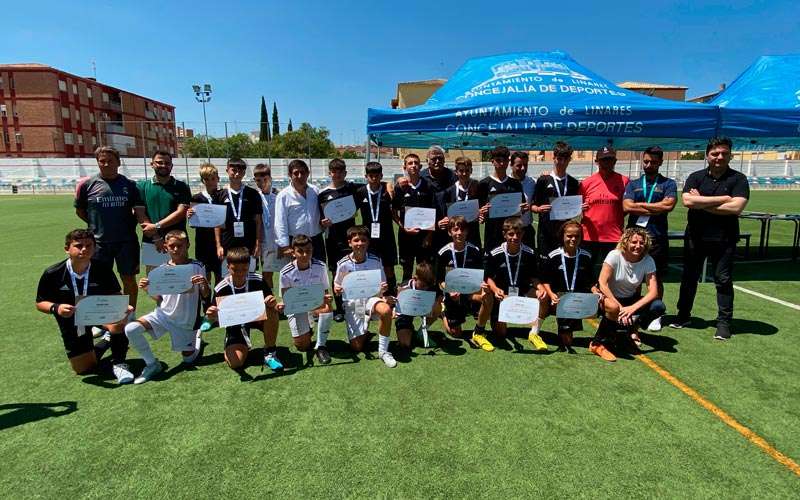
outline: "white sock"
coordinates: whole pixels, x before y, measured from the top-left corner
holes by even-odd
[[[531,324],[530,333],[534,334],[538,334],[539,330],[539,326],[540,320],[538,319]]]
[[[147,340],[144,335],[146,331],[145,327],[140,322],[130,322],[125,327],[125,333],[131,344],[140,355],[147,365],[151,365],[155,363],[156,359]]]
[[[378,350],[379,354],[384,353],[382,352],[387,352],[389,347],[390,337],[388,336],[379,335],[379,343],[378,341],[379,346]]]
[[[330,323],[333,317],[333,313],[323,313],[319,315],[318,324],[318,330],[316,342],[315,349],[326,346],[327,339],[329,334]]]

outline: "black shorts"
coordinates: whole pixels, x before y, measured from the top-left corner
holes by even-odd
[[[398,262],[397,249],[394,238],[386,238],[385,240],[382,238],[377,240],[371,240],[368,252],[380,258],[384,267],[394,267]]]
[[[107,264],[112,265],[116,262],[116,268],[119,275],[124,276],[134,276],[139,273],[140,250],[138,241],[134,239],[126,242],[120,242],[104,243],[97,240],[94,258]]]
[[[403,330],[414,330],[413,322],[415,317],[401,314],[395,319],[395,325],[396,331]]]
[[[616,248],[617,243],[613,242],[605,242],[585,241],[581,244],[583,248],[591,253],[592,268],[601,268],[604,261],[608,253]]]
[[[196,252],[195,255],[195,259],[199,261],[203,264],[205,268],[207,273],[214,273],[218,276],[221,276],[221,262],[217,257],[216,253],[210,254],[206,253]]]
[[[424,247],[423,242],[428,234],[424,230],[416,234],[408,234],[402,231],[398,234],[399,260],[401,265],[413,265],[416,258],[417,263],[422,262],[432,262],[432,251],[431,247]]]
[[[652,241],[649,253],[655,262],[656,268],[656,275],[659,280],[663,282],[668,270],[669,239],[665,238],[654,238]]]
[[[250,338],[250,334],[252,330],[262,331],[262,324],[261,320],[256,322],[252,322],[245,325],[238,325],[226,327],[226,330],[224,342],[224,347],[227,348],[234,345],[248,345],[247,339]]]
[[[94,344],[92,332],[90,327],[84,327],[84,334],[80,336],[78,335],[78,331],[75,327],[71,330],[62,330],[61,335],[67,358],[73,358],[94,350]]]
[[[480,303],[473,301],[470,294],[462,294],[457,301],[450,296],[447,292],[444,297],[444,315],[447,320],[450,327],[459,326],[465,322],[468,315],[474,316],[480,307]]]
[[[534,226],[530,225],[525,227],[523,235],[522,242],[524,244],[532,249],[534,249],[536,245],[536,232]]]
[[[341,242],[333,241],[331,239],[327,239],[325,243],[328,269],[335,274],[338,262],[344,257],[350,253],[350,249],[346,242],[345,242],[343,246]]]

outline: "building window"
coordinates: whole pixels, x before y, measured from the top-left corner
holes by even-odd
[[[89,115],[90,123],[93,124],[95,123],[95,117],[93,113],[90,113]]]
[[[70,116],[69,109],[65,107],[62,107],[61,110],[61,115],[63,119],[69,119]]]
[[[9,76],[9,86],[11,90],[15,89],[15,83],[14,78],[13,76]]]
[[[91,88],[87,87],[86,92],[87,90],[87,97],[88,99],[92,99],[92,93]]]
[[[73,83],[72,86],[72,93],[74,94],[78,94],[78,89],[77,84]]]
[[[23,137],[22,133],[18,132],[16,133],[15,134],[15,140],[17,144],[22,145],[23,143]]]
[[[3,137],[4,143],[8,145],[10,141],[8,133],[4,131],[3,133]]]
[[[60,91],[65,92],[66,92],[67,89],[66,82],[62,80],[59,80],[58,85]]]
[[[97,145],[97,138],[94,136],[92,136],[91,140],[93,148],[94,147]]]
[[[83,138],[82,134],[78,134],[77,137],[77,141],[78,145],[83,145]]]
[[[64,141],[65,145],[73,145],[73,134],[71,133],[64,133]]]
[[[79,110],[75,110],[74,114],[75,116],[75,121],[80,121],[80,112]]]
[[[0,77],[0,89],[4,88],[3,87],[3,79],[1,75]]]
[[[102,95],[102,100],[105,104],[106,103],[109,101],[109,95],[105,92],[103,92]]]
[[[7,117],[7,106],[5,105],[0,105],[0,117]]]

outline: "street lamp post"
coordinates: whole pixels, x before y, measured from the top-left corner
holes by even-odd
[[[197,101],[202,103],[204,118],[204,127],[205,131],[204,138],[206,149],[208,162],[210,163],[210,155],[208,143],[208,137],[207,120],[205,103],[210,102],[212,90],[210,84],[203,84],[202,90],[200,85],[195,85],[192,86]]]

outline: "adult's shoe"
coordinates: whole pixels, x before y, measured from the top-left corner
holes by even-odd
[[[127,364],[124,363],[114,364],[112,369],[113,373],[117,380],[118,384],[126,384],[130,383],[134,381],[134,377],[129,368]]]

